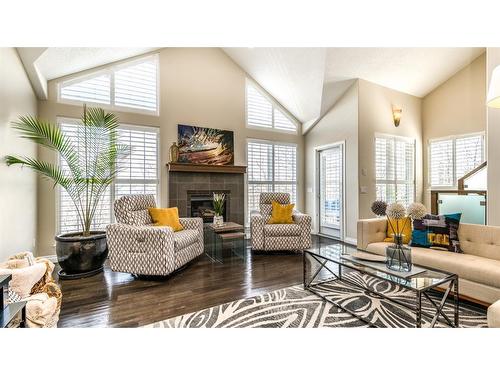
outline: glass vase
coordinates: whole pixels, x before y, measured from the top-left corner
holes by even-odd
[[[394,244],[386,247],[386,267],[392,270],[402,272],[407,272],[411,271],[412,267],[411,252],[411,247],[395,242]]]

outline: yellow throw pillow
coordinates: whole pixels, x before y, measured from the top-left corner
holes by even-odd
[[[294,222],[292,216],[294,204],[286,204],[282,205],[275,201],[272,201],[272,208],[271,217],[267,224],[293,224]]]
[[[179,220],[178,209],[176,206],[171,208],[148,208],[149,213],[155,226],[167,226],[171,227],[175,231],[179,231],[184,229]]]
[[[400,231],[404,228],[403,233],[402,231],[403,237],[403,244],[407,244],[410,242],[412,234],[412,227],[411,220],[408,216],[403,219],[396,220],[394,219],[389,219],[392,226],[388,223],[387,230],[387,238],[383,242],[394,242],[394,233],[393,228]]]

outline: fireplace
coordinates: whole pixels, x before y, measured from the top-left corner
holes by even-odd
[[[227,221],[228,206],[230,203],[230,193],[221,191],[213,192],[208,191],[204,192],[199,191],[195,192],[191,191],[187,191],[189,201],[186,203],[188,204],[187,211],[191,214],[188,216],[195,217],[201,217],[203,221],[208,223],[213,221],[213,218],[215,214],[213,207],[213,193],[224,193],[226,196],[226,202],[223,208],[223,215],[224,221]]]
[[[212,221],[213,217],[212,208],[213,210],[212,201],[213,193],[224,193],[226,197],[223,216],[225,221],[230,221],[243,225],[245,216],[244,203],[244,175],[246,167],[238,166],[221,166],[182,164],[169,163],[168,183],[169,207],[178,207],[180,217],[202,217],[207,222]]]

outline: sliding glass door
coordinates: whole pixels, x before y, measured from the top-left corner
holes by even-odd
[[[318,183],[319,187],[318,191],[319,217],[319,233],[328,236],[340,239],[343,239],[343,232],[342,228],[343,224],[343,177],[344,173],[343,148],[343,144],[338,144],[331,147],[324,149],[318,151]]]

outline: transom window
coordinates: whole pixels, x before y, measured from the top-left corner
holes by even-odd
[[[154,194],[158,203],[159,181],[158,173],[159,157],[158,147],[159,132],[157,128],[142,126],[136,126],[121,124],[118,130],[119,143],[130,145],[131,151],[130,155],[119,163],[119,173],[100,201],[92,225],[92,230],[102,230],[113,221],[112,202],[123,195],[134,194]],[[80,222],[74,205],[68,194],[60,188],[58,200],[58,232],[65,232],[81,231]],[[83,128],[77,119],[59,119],[59,125],[63,132],[70,137],[71,142],[82,158],[84,157],[84,145],[80,143],[79,133]],[[63,171],[67,171],[67,167],[64,162],[60,160]]]
[[[58,100],[62,102],[77,103],[96,103],[112,109],[158,114],[158,54],[143,58],[101,70],[93,74],[61,82],[58,87]]]
[[[484,162],[485,158],[484,139],[484,133],[478,134],[470,134],[438,139],[431,139],[429,142],[429,183],[431,187],[457,187],[457,180]]]
[[[399,202],[407,206],[415,200],[415,140],[406,138],[387,135],[377,135],[375,139],[376,186],[376,194],[377,200],[382,200],[390,203]]]
[[[259,88],[248,80],[246,81],[246,119],[247,127],[255,127],[265,129],[283,131],[296,133],[298,127],[296,121],[292,120],[288,114],[285,114],[283,110],[266,94]]]
[[[258,140],[248,140],[247,145],[248,182],[247,209],[247,221],[249,218],[251,211],[259,210],[259,205],[260,193],[265,192],[283,192],[290,193],[291,202],[296,204],[297,184],[297,146],[294,144],[288,144]]]

